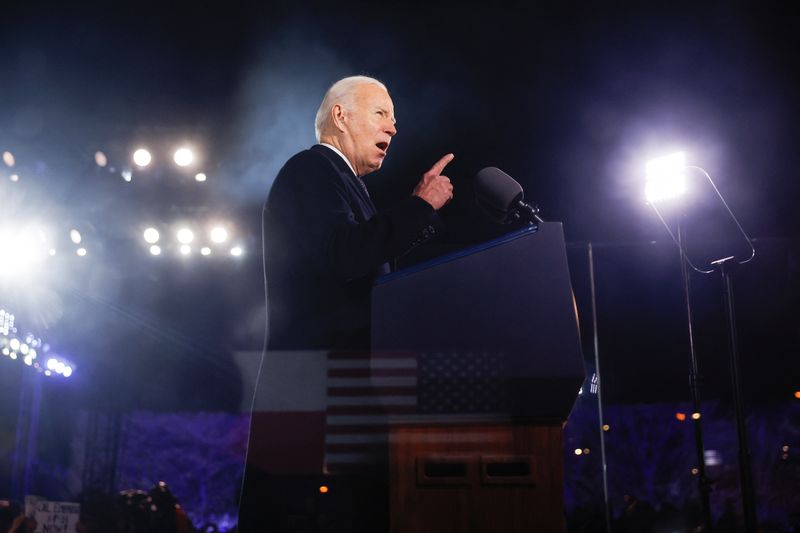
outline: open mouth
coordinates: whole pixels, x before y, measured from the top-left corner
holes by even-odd
[[[387,149],[388,149],[389,143],[387,142],[378,142],[377,144],[376,142],[376,147],[378,147],[382,152],[386,153]]]

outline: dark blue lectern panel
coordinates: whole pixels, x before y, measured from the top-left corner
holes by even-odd
[[[419,414],[493,414],[540,419],[566,419],[584,378],[583,360],[569,277],[561,223],[542,223],[537,231],[530,229],[402,271],[380,278],[373,289],[373,354],[384,352],[406,352],[416,357],[418,408]]]

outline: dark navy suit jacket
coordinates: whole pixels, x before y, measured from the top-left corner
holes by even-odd
[[[421,198],[410,196],[392,209],[377,212],[366,190],[343,159],[331,149],[321,145],[315,145],[292,157],[278,173],[265,204],[263,231],[268,305],[268,348],[275,350],[314,349],[368,349],[369,339],[371,287],[376,276],[389,271],[387,262],[400,256],[436,233],[438,225],[434,209]]]

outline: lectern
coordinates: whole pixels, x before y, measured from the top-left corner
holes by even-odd
[[[392,533],[459,532],[555,532],[564,530],[562,430],[584,378],[584,367],[561,223],[549,222],[377,279],[373,292],[372,354],[403,352],[410,357],[414,392],[413,409],[389,418],[390,521]]]

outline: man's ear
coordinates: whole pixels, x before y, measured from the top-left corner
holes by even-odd
[[[345,125],[347,121],[347,114],[345,108],[340,104],[334,104],[331,109],[331,116],[334,126],[341,132],[345,132]]]

